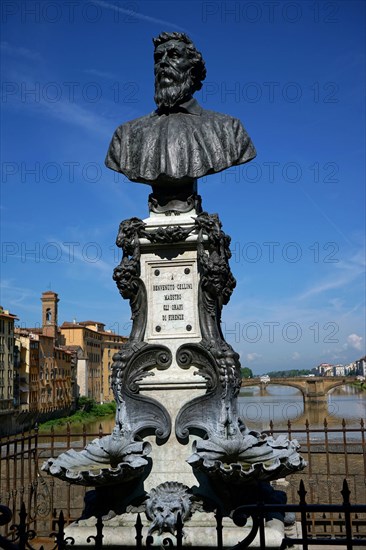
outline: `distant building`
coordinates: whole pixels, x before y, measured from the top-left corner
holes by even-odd
[[[19,364],[19,411],[40,412],[41,413],[70,408],[75,400],[73,396],[72,363],[72,353],[56,345],[52,336],[34,333],[31,329],[16,329],[15,334],[20,357]]]
[[[52,337],[55,342],[57,341],[58,337],[58,303],[59,301],[58,294],[52,291],[47,291],[42,293],[41,299],[42,303],[42,335]]]
[[[114,354],[121,349],[127,338],[105,330],[105,324],[95,321],[90,321],[72,322],[65,322],[60,326],[61,337],[66,347],[77,346],[83,351],[78,360],[77,377],[77,382],[79,387],[80,395],[84,395],[93,399],[97,402],[112,401],[113,395],[110,388],[112,359]]]
[[[17,346],[19,350],[19,411],[24,411],[44,413],[59,410],[70,409],[75,401],[73,394],[74,381],[72,379],[74,372],[72,368],[72,353],[61,348],[59,344],[59,339],[57,305],[59,301],[58,294],[52,291],[47,291],[42,294],[42,328],[16,328],[15,333]]]
[[[102,400],[101,396],[102,386],[102,369],[101,346],[102,337],[96,330],[75,322],[64,322],[60,328],[62,345],[71,346],[78,346],[82,349],[84,356],[82,361],[83,369],[78,364],[77,375],[77,380],[80,390],[80,395],[85,395],[93,399],[98,402]]]
[[[332,364],[326,363],[322,363],[316,367],[316,373],[320,376],[332,376],[334,375],[333,368],[334,367]]]
[[[73,373],[72,366],[72,353],[58,346],[57,345],[54,349],[54,368],[52,372],[53,377],[52,394],[52,406],[57,409],[61,409],[66,407],[70,407],[73,403],[73,384],[72,377]]]
[[[15,328],[15,337],[16,345],[19,351],[18,375],[19,385],[19,393],[18,406],[20,411],[26,411],[37,410],[38,406],[38,396],[39,358],[40,358],[39,345],[39,335],[32,332],[26,329]]]
[[[102,368],[103,376],[102,385],[103,401],[108,402],[115,400],[113,394],[111,387],[112,369],[113,355],[119,351],[123,344],[127,342],[127,338],[114,333],[111,331],[103,331],[102,334],[103,339],[102,342]]]
[[[345,376],[346,374],[346,367],[343,365],[335,365],[333,368],[333,376]]]
[[[71,355],[71,390],[73,403],[76,403],[79,396],[82,395],[86,395],[85,393],[87,386],[87,368],[86,370],[87,357],[84,353],[81,347],[76,345],[62,345],[61,348],[68,351]]]
[[[14,363],[15,357],[14,321],[18,319],[15,315],[4,309],[0,305],[0,414],[3,410],[5,412],[13,410],[15,405],[14,398],[14,391],[15,367]]]
[[[355,368],[356,374],[361,376],[366,377],[366,356],[363,357],[355,361]]]
[[[58,294],[52,291],[42,292],[42,327],[24,328],[16,328],[14,333],[14,320],[18,318],[1,308],[0,338],[0,408],[6,409],[15,404],[20,412],[46,412],[73,407],[79,395],[87,396],[100,403],[114,399],[111,389],[111,382],[113,355],[121,349],[127,338],[106,330],[104,323],[90,320],[79,322],[64,322],[60,328],[58,322]],[[13,367],[16,359],[17,368]]]

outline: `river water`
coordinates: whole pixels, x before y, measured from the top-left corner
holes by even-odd
[[[328,394],[327,402],[316,404],[312,403],[304,405],[302,393],[295,388],[269,384],[262,392],[259,387],[242,388],[239,398],[239,408],[240,416],[252,427],[258,429],[268,429],[271,419],[276,428],[285,428],[289,422],[298,428],[305,425],[307,420],[312,428],[323,428],[325,418],[329,428],[340,427],[344,418],[347,427],[352,428],[360,427],[360,420],[366,418],[366,393],[358,388],[350,385],[337,387]]]

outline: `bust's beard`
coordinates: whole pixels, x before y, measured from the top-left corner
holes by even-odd
[[[163,108],[170,109],[181,102],[184,99],[193,94],[193,82],[189,72],[181,74],[174,71],[174,74],[170,73],[174,78],[174,84],[166,85],[160,81],[160,74],[157,72],[155,79],[155,94],[154,99],[159,109]]]

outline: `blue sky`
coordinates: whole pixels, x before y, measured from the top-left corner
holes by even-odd
[[[205,211],[220,214],[225,232],[232,236],[232,269],[238,285],[223,315],[223,333],[241,355],[242,363],[258,374],[273,369],[310,368],[322,362],[347,363],[365,354],[365,243],[365,3],[352,1],[240,2],[122,2],[98,0],[70,2],[44,0],[40,2],[2,2],[2,179],[1,186],[2,268],[1,305],[19,316],[22,326],[33,326],[41,321],[40,296],[44,290],[52,289],[60,294],[59,321],[94,319],[123,334],[129,334],[129,306],[121,300],[111,276],[119,257],[114,242],[120,220],[134,216],[146,218],[149,187],[128,182],[104,167],[104,158],[114,129],[123,122],[153,111],[153,38],[163,30],[187,32],[205,58],[208,78],[196,97],[203,107],[240,118],[254,141],[259,156],[252,163],[209,177],[198,183]]]

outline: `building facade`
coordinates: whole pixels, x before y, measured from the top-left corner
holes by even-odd
[[[64,322],[60,328],[62,343],[69,348],[73,346],[78,347],[82,350],[82,355],[78,362],[77,382],[79,387],[80,395],[84,395],[100,403],[113,400],[113,395],[110,388],[112,359],[114,354],[118,351],[127,340],[127,338],[105,330],[105,324],[94,321],[83,321],[79,322]]]
[[[4,309],[0,305],[0,411],[4,411],[4,412],[13,410],[15,405],[14,398],[14,391],[15,367],[14,363],[15,359],[14,323],[17,318],[15,315]]]
[[[105,324],[96,321],[66,322],[59,327],[58,322],[58,294],[52,291],[45,291],[41,295],[42,311],[42,326],[30,328],[13,328],[16,316],[1,308],[0,313],[0,410],[15,410],[21,413],[45,413],[73,408],[80,394],[93,399],[98,403],[108,402],[114,399],[111,389],[112,363],[114,355],[128,339],[105,329]]]
[[[15,337],[16,345],[19,351],[19,363],[18,367],[19,385],[19,408],[20,412],[31,411],[37,410],[39,393],[38,388],[39,364],[40,353],[39,350],[39,335],[28,331],[24,329],[19,329],[15,328]]]
[[[113,355],[121,349],[123,344],[127,342],[128,338],[122,336],[114,333],[111,331],[102,331],[102,386],[103,402],[110,402],[114,400],[113,392],[111,388]]]

